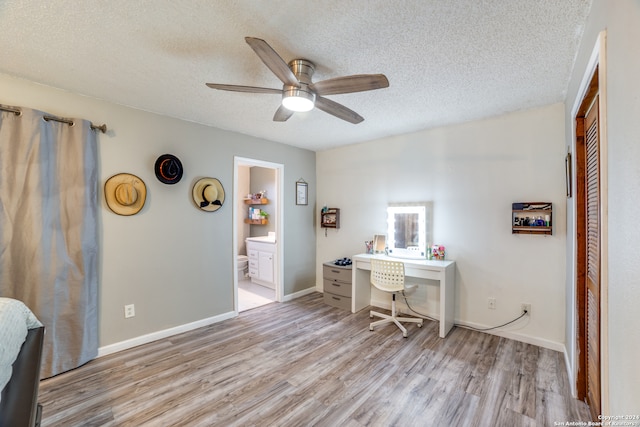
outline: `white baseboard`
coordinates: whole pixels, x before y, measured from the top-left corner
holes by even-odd
[[[530,344],[564,353],[566,354],[564,344],[559,342],[551,341],[546,339],[511,331],[495,329],[497,330],[483,331],[478,331]],[[461,321],[455,318],[454,325],[466,326],[481,329],[492,327],[489,325],[485,325],[469,322]],[[390,310],[391,310],[391,305],[389,301],[378,301],[372,300],[370,305]],[[400,304],[397,302],[400,307],[396,306],[406,314],[417,316],[416,314],[406,309],[406,305]],[[439,319],[439,315],[428,315],[435,319]]]
[[[287,302],[296,299],[314,292],[318,292],[314,284],[312,287],[296,292],[292,294],[285,295],[283,298],[283,302]]]
[[[105,346],[99,348],[97,357],[101,357],[141,345],[223,321],[238,316],[236,311],[230,312],[193,322],[144,335],[116,343]],[[575,398],[575,384],[568,359],[568,355],[564,344],[536,337],[509,331],[494,330],[492,331],[481,331],[490,334],[503,337],[557,351],[562,352],[564,355],[570,382],[572,385],[572,392]],[[290,294],[284,296],[283,301],[284,303],[317,291],[316,286]],[[391,307],[389,301],[372,301],[370,302],[372,306],[390,310]],[[468,326],[476,328],[485,328],[489,326],[455,320],[456,325]],[[431,316],[437,320],[439,316]]]
[[[486,333],[530,344],[560,352],[564,352],[564,344],[562,343],[549,340],[542,338],[516,332],[496,329],[497,330],[483,331],[479,331]],[[487,328],[492,326],[486,325],[482,325],[470,322],[461,321],[456,319],[455,322],[456,325],[467,326],[475,328]]]
[[[101,357],[161,339],[203,327],[229,319],[238,316],[238,312],[232,311],[208,318],[186,324],[163,330],[144,335],[116,343],[104,346],[99,348],[97,357]],[[283,303],[317,291],[314,285],[313,287],[284,296]]]
[[[104,346],[99,348],[97,357],[101,357],[141,345],[182,333],[186,332],[226,320],[237,316],[238,314],[234,311],[208,318],[182,325],[144,335],[116,343]]]

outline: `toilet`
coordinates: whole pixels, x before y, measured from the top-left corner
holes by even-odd
[[[238,255],[237,258],[237,266],[238,278],[241,279],[245,278],[247,274],[248,262],[248,257],[245,255]]]

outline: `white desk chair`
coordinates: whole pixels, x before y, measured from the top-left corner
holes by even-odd
[[[372,331],[375,326],[391,323],[395,323],[398,328],[403,332],[403,337],[407,338],[407,329],[399,322],[408,322],[417,323],[417,327],[421,327],[423,323],[423,319],[417,318],[396,317],[396,294],[405,290],[404,269],[404,262],[393,261],[371,258],[371,283],[377,288],[381,290],[392,294],[392,311],[391,315],[384,314],[373,311],[370,311],[370,318],[379,317],[383,319],[370,323],[369,329]]]

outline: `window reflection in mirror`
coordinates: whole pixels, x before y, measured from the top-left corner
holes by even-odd
[[[419,213],[396,213],[394,216],[394,236],[393,236],[396,248],[402,248],[419,247]]]
[[[391,205],[387,208],[388,235],[388,252],[390,256],[402,258],[426,258],[427,238],[427,216],[430,215],[430,204],[413,204]]]

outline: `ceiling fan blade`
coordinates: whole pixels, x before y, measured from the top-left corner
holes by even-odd
[[[257,87],[237,85],[221,84],[210,83],[206,83],[207,86],[214,89],[222,90],[239,92],[258,93],[270,93],[282,95],[282,89],[276,89]]]
[[[368,74],[364,75],[356,75],[341,77],[320,81],[309,85],[309,88],[319,95],[327,95],[349,93],[372,90],[389,87],[389,82],[385,75],[381,74]]]
[[[281,104],[280,106],[273,117],[273,121],[282,122],[283,122],[289,119],[294,113],[293,111],[289,110],[283,106]]]
[[[315,107],[327,113],[344,120],[354,124],[358,124],[364,120],[364,118],[355,112],[340,104],[320,96],[316,96]]]
[[[285,84],[299,87],[299,82],[287,64],[268,43],[261,39],[250,37],[245,37],[245,40],[260,58],[265,65]]]

